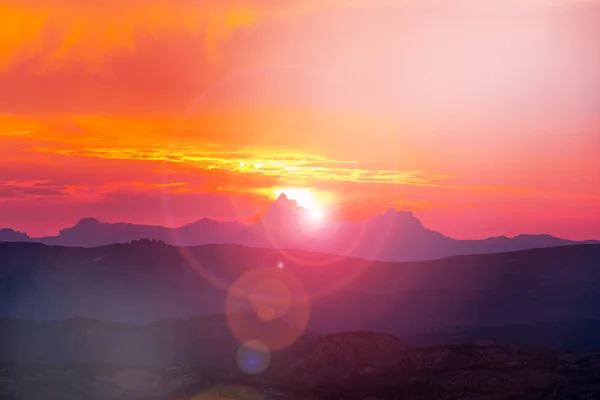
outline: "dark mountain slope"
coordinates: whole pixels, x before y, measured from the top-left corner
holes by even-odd
[[[81,317],[135,323],[223,314],[228,289],[246,272],[261,269],[293,276],[310,296],[310,329],[324,333],[369,329],[390,333],[419,333],[442,329],[542,323],[600,319],[600,245],[586,245],[527,250],[510,253],[462,256],[426,262],[400,263],[383,263],[316,253],[250,248],[232,245],[214,245],[180,248],[154,242],[143,241],[88,249],[51,246],[32,243],[0,243],[0,316],[42,320],[54,320]]]

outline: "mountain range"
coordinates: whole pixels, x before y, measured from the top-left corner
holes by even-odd
[[[457,255],[493,253],[578,244],[596,244],[600,242],[595,240],[577,242],[546,235],[520,235],[510,238],[505,236],[493,237],[481,240],[457,240],[427,228],[409,211],[390,209],[383,214],[374,216],[365,222],[329,222],[320,227],[312,225],[310,212],[282,194],[270,207],[260,220],[249,225],[236,222],[221,222],[205,218],[190,224],[175,228],[125,223],[106,223],[93,218],[82,219],[74,226],[61,230],[57,236],[36,238],[31,238],[27,234],[9,229],[0,229],[0,242],[30,242],[75,247],[94,247],[145,239],[152,239],[179,246],[192,246],[227,243],[251,247],[304,250],[382,261],[416,261],[434,259]]]

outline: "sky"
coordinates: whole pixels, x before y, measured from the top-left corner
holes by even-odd
[[[524,233],[546,233],[570,239],[600,239],[600,2],[592,0],[451,1],[423,0],[206,0],[1,0],[0,5],[0,225],[36,236],[53,235],[83,218],[176,226],[204,218],[249,222],[258,219],[283,188],[308,188],[327,209],[329,219],[358,221],[391,208],[410,210],[428,227],[457,238],[477,238]]]

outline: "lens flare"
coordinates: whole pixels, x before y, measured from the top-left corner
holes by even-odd
[[[282,318],[288,313],[292,300],[292,293],[285,283],[278,279],[267,278],[258,282],[252,289],[249,295],[249,299],[253,309],[262,320],[265,316],[270,316],[269,321],[278,318]]]
[[[238,349],[237,354],[237,363],[240,369],[245,373],[251,375],[257,375],[263,373],[268,367],[270,363],[271,357],[268,347],[259,341],[254,340],[243,343]]]
[[[230,288],[226,301],[226,312],[229,329],[241,344],[251,341],[260,341],[271,351],[284,349],[294,343],[304,332],[309,320],[310,312],[310,303],[308,295],[300,281],[292,275],[286,271],[269,268],[262,268],[248,271],[242,275],[238,279]],[[245,308],[248,312],[238,312]]]
[[[273,307],[269,306],[262,305],[255,309],[257,315],[262,321],[269,322],[273,320],[277,317],[276,311]]]

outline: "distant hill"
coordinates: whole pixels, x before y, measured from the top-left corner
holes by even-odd
[[[389,333],[412,334],[450,332],[452,327],[471,328],[589,320],[600,320],[600,245],[583,245],[527,250],[517,252],[453,257],[428,262],[388,263],[298,251],[282,251],[229,245],[215,245],[181,248],[155,242],[142,241],[94,248],[73,248],[27,243],[0,243],[0,316],[48,321],[81,317],[128,323],[147,323],[158,320],[184,319],[224,313],[228,288],[245,273],[262,268],[279,273],[278,265],[283,267],[282,273],[295,277],[310,295],[310,318],[308,329],[318,333],[331,333],[366,329]]]
[[[248,231],[244,225],[234,222],[220,222],[206,218],[193,223],[176,228],[169,228],[157,226],[122,223],[104,223],[94,218],[85,218],[72,227],[61,230],[58,236],[32,239],[33,241],[51,245],[58,245],[78,247],[94,247],[120,243],[127,243],[135,240],[150,239],[162,241],[166,243],[187,246],[210,244],[230,243],[248,246],[263,246],[267,244]]]
[[[6,229],[0,229],[0,242],[23,242],[30,241],[30,237],[26,234],[22,232],[11,230],[13,229],[8,229],[4,228]]]
[[[179,246],[194,246],[226,243],[254,247],[314,251],[381,261],[416,261],[429,260],[458,255],[494,253],[578,244],[600,244],[600,240],[577,242],[546,235],[520,235],[510,238],[504,236],[478,240],[457,240],[426,228],[411,212],[392,209],[381,215],[376,215],[364,223],[330,222],[321,226],[311,226],[309,212],[282,194],[260,220],[250,225],[246,225],[235,222],[221,222],[205,218],[194,223],[175,228],[124,223],[105,223],[93,218],[85,218],[72,227],[61,230],[58,236],[31,239],[27,235],[9,230],[0,230],[0,241],[30,241],[53,245],[76,247],[94,247],[143,239],[152,239]]]

